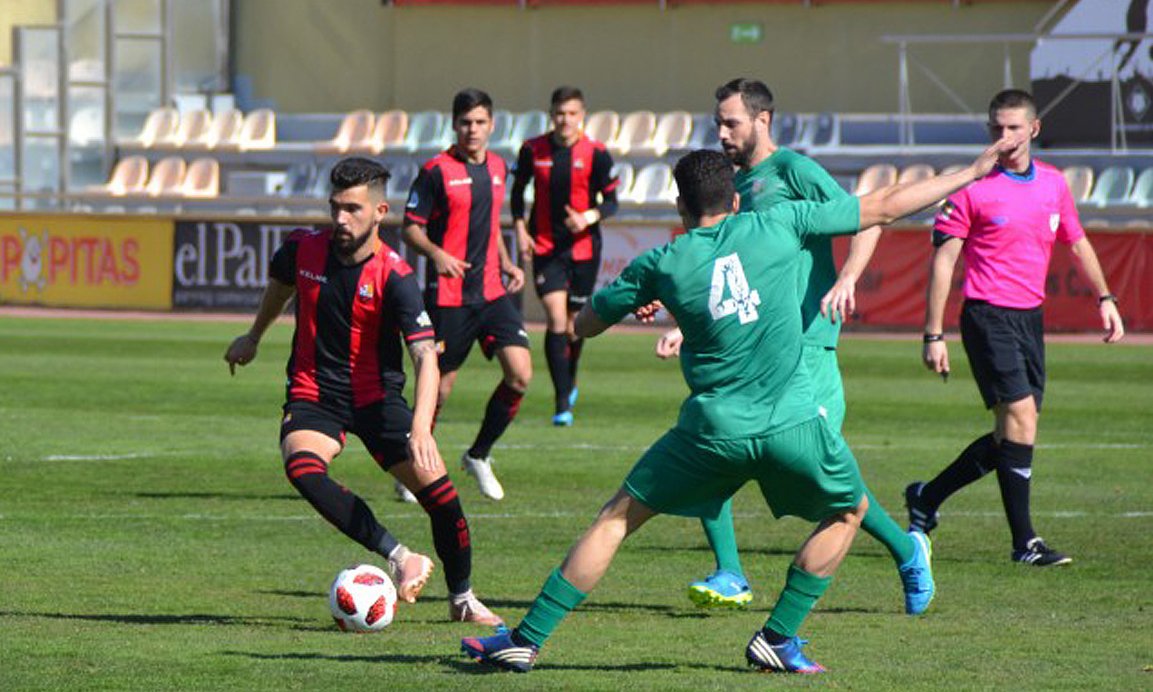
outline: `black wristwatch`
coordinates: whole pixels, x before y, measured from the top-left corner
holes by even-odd
[[[944,341],[944,335],[940,333],[924,333],[923,336],[923,343],[927,344],[934,342]]]
[[[1110,301],[1115,304],[1119,304],[1118,298],[1115,294],[1110,293],[1099,296],[1097,300],[1099,306],[1104,304],[1106,301]]]

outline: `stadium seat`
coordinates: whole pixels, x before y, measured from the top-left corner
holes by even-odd
[[[531,110],[516,115],[509,139],[513,151],[517,150],[526,139],[545,133],[548,129],[548,116],[544,111]]]
[[[354,149],[358,151],[369,151],[371,147],[371,137],[373,133],[375,124],[375,116],[373,112],[365,109],[358,109],[345,114],[336,132],[330,141],[317,143],[313,147],[314,152],[319,155],[343,154]]]
[[[934,168],[930,165],[926,164],[910,164],[901,170],[897,178],[897,183],[912,183],[932,178],[935,174]]]
[[[1102,171],[1095,184],[1092,192],[1087,200],[1088,204],[1099,207],[1118,206],[1127,203],[1134,182],[1135,172],[1131,166],[1111,166]]]
[[[183,158],[173,156],[164,158],[157,162],[152,168],[148,182],[145,188],[146,193],[151,197],[177,195],[181,194],[183,181],[186,173],[186,164]]]
[[[584,133],[590,138],[596,141],[607,144],[615,138],[620,126],[620,115],[614,110],[601,110],[589,115],[584,125]]]
[[[411,160],[406,160],[390,167],[390,177],[386,185],[386,198],[403,204],[409,193],[413,182],[419,172],[419,164]]]
[[[797,115],[790,113],[784,113],[778,112],[773,115],[772,124],[772,138],[775,144],[782,146],[790,146],[797,141],[801,132],[801,122]]]
[[[834,147],[840,144],[840,124],[837,115],[833,113],[820,113],[815,118],[811,127],[807,129],[812,134],[805,138],[805,145],[813,147]]]
[[[134,140],[135,144],[145,148],[149,148],[158,143],[164,143],[171,142],[179,125],[180,116],[175,108],[167,107],[161,107],[151,111],[147,117],[141,131]]]
[[[697,113],[692,116],[692,131],[686,148],[690,150],[707,149],[720,150],[718,131],[713,114]]]
[[[618,200],[624,199],[630,194],[635,178],[635,170],[633,165],[628,162],[619,161],[614,163],[610,176],[618,179],[617,194]]]
[[[635,150],[652,150],[652,140],[656,126],[656,115],[651,111],[636,111],[628,114],[622,119],[621,126],[615,138],[607,144],[612,153],[618,155],[626,155]]]
[[[672,180],[672,170],[668,164],[661,162],[646,164],[636,175],[633,185],[624,201],[636,204],[651,204],[667,202],[668,191]]]
[[[1143,170],[1138,176],[1133,186],[1129,196],[1129,203],[1142,208],[1153,206],[1153,166]]]
[[[185,197],[198,198],[215,198],[219,196],[220,186],[220,166],[216,159],[208,157],[194,159],[187,169],[180,187],[181,194]]]
[[[896,184],[898,177],[898,170],[894,165],[887,163],[876,163],[867,167],[858,178],[856,187],[852,194],[862,196],[880,188]]]
[[[307,197],[312,195],[313,187],[317,173],[316,167],[312,162],[304,161],[293,164],[286,172],[284,182],[277,193],[283,197]]]
[[[379,153],[392,148],[401,146],[404,141],[408,126],[408,115],[406,111],[398,109],[383,112],[376,120],[376,124],[370,139],[370,143],[373,153]]]
[[[326,199],[330,192],[330,175],[333,168],[337,164],[337,159],[332,159],[317,167],[310,192],[306,195],[321,199]]]
[[[499,109],[493,112],[493,131],[489,141],[489,148],[494,150],[503,155],[515,157],[518,152],[512,149],[511,136],[515,118],[509,110]]]
[[[212,123],[212,115],[206,110],[192,110],[182,114],[174,134],[166,140],[158,140],[153,146],[158,149],[174,149],[183,148],[188,141],[198,141],[203,138],[210,128]]]
[[[238,139],[241,150],[261,150],[274,148],[276,143],[276,125],[275,112],[270,109],[258,109],[246,114]]]
[[[91,192],[113,196],[121,196],[145,193],[145,188],[148,180],[149,168],[148,160],[143,156],[135,155],[120,159],[116,164],[106,183],[90,189]]]
[[[966,168],[968,166],[965,164],[950,164],[942,169],[938,175],[946,175],[958,172]]]
[[[427,143],[432,141],[439,137],[444,125],[445,115],[437,111],[421,111],[410,116],[408,126],[403,143],[398,147],[413,153],[422,148],[426,148]]]
[[[1088,198],[1093,186],[1094,176],[1093,169],[1087,166],[1082,166],[1076,165],[1067,167],[1062,170],[1071,192],[1074,202],[1079,203],[1085,202]]]
[[[692,126],[692,116],[686,111],[672,111],[661,115],[657,120],[652,137],[646,142],[640,143],[630,151],[635,154],[651,154],[657,156],[662,156],[670,149],[681,150],[685,148],[691,134]]]
[[[215,114],[212,118],[207,129],[197,137],[191,137],[183,142],[183,150],[205,150],[214,148],[218,146],[225,148],[231,147],[238,148],[240,132],[243,125],[243,116],[238,110],[227,110]]]

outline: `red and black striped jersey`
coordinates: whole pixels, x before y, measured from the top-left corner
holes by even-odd
[[[453,256],[471,264],[463,277],[455,278],[437,275],[434,263],[429,262],[426,274],[426,289],[431,303],[439,307],[450,307],[488,302],[505,295],[498,250],[501,240],[500,217],[508,171],[504,159],[489,151],[483,164],[469,163],[453,146],[426,163],[413,183],[406,206],[404,223],[424,226],[430,240]]]
[[[534,180],[534,202],[528,225],[535,242],[537,255],[549,255],[571,251],[573,260],[586,261],[593,258],[594,240],[600,234],[599,223],[591,225],[586,232],[574,235],[565,225],[567,204],[581,212],[597,207],[603,220],[617,210],[616,189],[619,181],[612,176],[613,160],[604,145],[583,135],[571,147],[557,143],[552,132],[524,141],[517,159],[511,198],[511,211],[514,218],[524,218],[524,191],[530,179]]]
[[[287,397],[289,401],[311,401],[340,409],[365,406],[389,396],[400,396],[405,383],[402,337],[405,344],[435,337],[433,325],[425,309],[413,269],[391,248],[382,241],[374,255],[353,266],[343,264],[331,250],[331,228],[316,231],[300,230],[293,232],[273,256],[269,276],[296,289],[296,325],[291,356],[287,366]]]

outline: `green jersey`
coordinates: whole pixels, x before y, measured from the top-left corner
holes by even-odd
[[[741,197],[740,204],[741,211],[766,211],[778,203],[799,200],[821,202],[844,198],[850,196],[816,161],[782,146],[769,157],[750,169],[738,171],[735,180],[736,188]],[[840,330],[840,323],[820,314],[820,302],[837,280],[837,270],[833,257],[831,237],[824,235],[811,235],[805,240],[799,264],[799,288],[802,297],[801,306],[805,344],[823,347],[836,347]]]
[[[640,306],[659,299],[674,317],[685,335],[679,362],[691,393],[682,406],[676,428],[705,438],[728,439],[767,434],[818,415],[801,363],[802,323],[795,267],[804,241],[812,236],[851,233],[859,227],[859,201],[847,196],[832,203],[798,202],[776,205],[765,213],[733,215],[711,227],[694,229],[664,246],[644,253],[629,264],[617,279],[592,297],[592,309],[604,322],[615,323]]]

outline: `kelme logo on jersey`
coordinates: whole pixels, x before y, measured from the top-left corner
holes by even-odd
[[[369,301],[373,299],[374,293],[374,288],[372,284],[366,284],[360,286],[358,289],[358,298],[362,300]]]
[[[423,327],[428,327],[432,326],[432,322],[427,312],[428,311],[423,311],[416,317],[416,325]]]
[[[416,208],[419,204],[419,197],[418,193],[414,188],[410,194],[407,202],[405,207],[412,209]]]
[[[955,205],[951,201],[947,200],[942,205],[938,214],[938,219],[945,221],[949,220],[955,208]]]
[[[1060,213],[1055,213],[1049,215],[1049,225],[1051,232],[1056,233],[1060,223]]]
[[[503,178],[495,174],[492,177],[492,181],[494,186],[499,186],[503,185]]]
[[[305,278],[320,283],[327,284],[327,276],[319,275],[306,269],[300,269],[298,273],[301,276]]]

